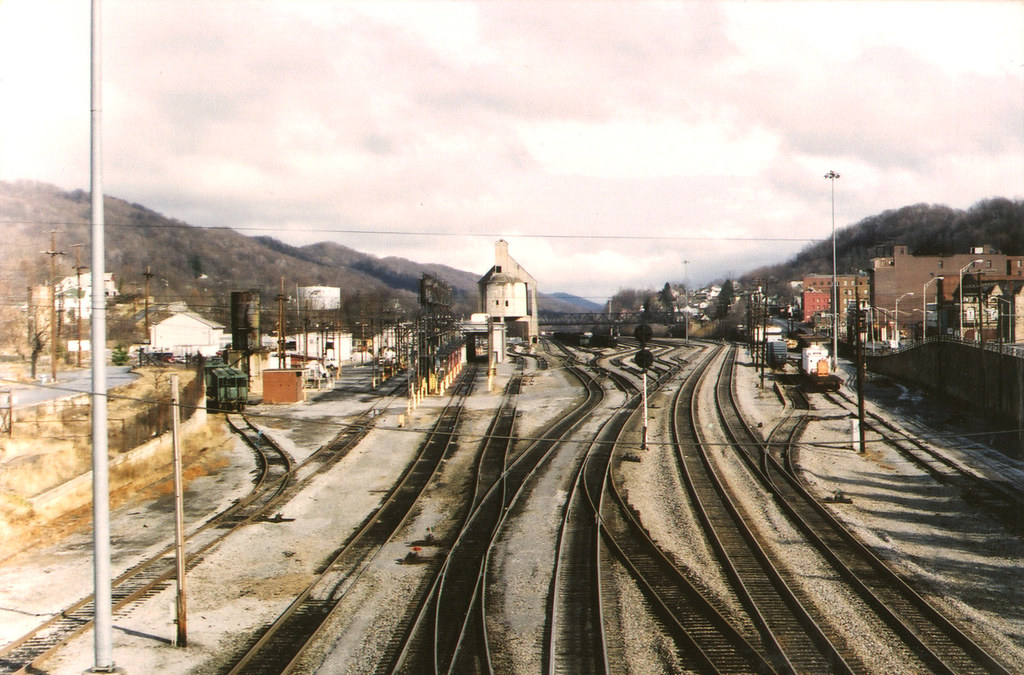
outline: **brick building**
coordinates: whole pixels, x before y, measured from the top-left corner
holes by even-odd
[[[902,298],[897,319],[900,328],[905,331],[910,327],[918,327],[923,321],[922,311],[928,318],[927,330],[940,329],[935,308],[940,282],[943,294],[948,300],[958,299],[961,274],[977,276],[980,272],[984,285],[986,276],[1013,279],[1024,279],[1024,256],[1007,256],[988,246],[972,247],[969,252],[944,256],[918,256],[909,254],[907,246],[895,245],[880,248],[871,262],[871,306],[893,314],[896,310],[896,300]],[[942,328],[955,334],[959,332],[959,320],[953,325],[948,323]]]
[[[821,313],[831,313],[831,299],[832,275],[808,275],[803,278],[803,315],[805,321],[810,321],[817,315]],[[866,275],[837,275],[836,279],[839,297],[839,304],[843,317],[850,308],[855,306],[858,293],[862,301],[867,301],[870,295],[870,278]]]
[[[974,273],[964,275],[962,288],[958,287],[959,275],[948,283],[946,278],[938,281],[939,299],[935,314],[939,330],[948,334],[959,334],[961,323],[963,327],[963,338],[968,341],[1005,342],[1012,343],[1024,341],[1024,276],[1012,276]]]

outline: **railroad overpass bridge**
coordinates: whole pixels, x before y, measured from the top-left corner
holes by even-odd
[[[583,312],[575,313],[539,312],[538,322],[541,327],[558,328],[569,328],[576,327],[581,328],[608,327],[644,323],[663,324],[670,325],[677,322],[677,317],[671,313],[665,312],[639,311],[621,311],[613,313]]]

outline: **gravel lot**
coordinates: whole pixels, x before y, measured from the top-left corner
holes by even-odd
[[[291,522],[256,523],[218,548],[189,574],[189,648],[171,647],[173,588],[136,603],[129,615],[115,619],[114,660],[129,673],[207,672],[243,637],[284,608],[325,557],[366,516],[408,461],[442,401],[429,398],[400,425],[404,400],[385,412],[366,441],[281,511]],[[849,424],[816,400],[818,417],[803,436],[800,457],[804,480],[823,496],[840,488],[853,502],[833,507],[839,516],[908,576],[923,584],[946,611],[963,619],[987,646],[1012,667],[1024,673],[1024,544],[951,491],[943,488],[879,443],[862,456],[839,443],[849,439]],[[450,518],[450,500],[466,488],[472,452],[513,366],[502,365],[492,395],[479,385],[467,413],[460,444],[399,537],[380,551],[332,621],[328,636],[311,657],[307,670],[326,673],[367,671],[375,661],[379,637],[389,635],[425,566],[394,564],[428,528],[442,535],[457,524]],[[492,560],[492,576],[507,579],[502,589],[492,584],[498,615],[493,627],[515,636],[502,663],[503,672],[538,672],[540,622],[550,567],[549,530],[566,487],[560,478],[573,459],[560,456],[536,482],[541,489],[518,505]],[[50,548],[28,551],[0,566],[0,639],[10,640],[34,622],[91,589],[90,533],[83,531]],[[714,595],[731,604],[718,573],[707,565],[710,556],[682,499],[663,427],[653,425],[650,448],[641,462],[622,463],[617,470],[651,532]],[[255,421],[299,460],[338,433],[339,423],[369,405],[364,397],[348,395],[288,406],[258,407]],[[672,669],[672,653],[646,612],[633,612],[640,593],[628,578],[620,577],[615,589],[621,608],[615,621],[625,629],[626,671],[659,672]],[[173,533],[168,512],[154,502],[143,502],[114,513],[115,568],[123,569],[163,538],[152,533]],[[575,395],[560,369],[537,370],[530,364],[520,403],[519,436],[530,436]],[[196,504],[190,523],[244,493],[254,464],[245,448],[238,443],[225,451],[234,458],[222,475],[190,485],[188,500]],[[932,441],[971,464],[1024,485],[1022,465],[992,450],[951,437]],[[776,395],[756,389],[752,368],[741,367],[738,384],[746,414],[769,430],[783,410]],[[75,640],[42,666],[45,673],[79,673],[93,665],[91,632]],[[814,556],[795,555],[806,579],[825,597],[834,597]],[[863,651],[872,672],[901,671],[883,646],[865,643]],[[747,504],[778,529],[778,545],[788,545],[788,528],[765,500]],[[851,634],[866,629],[857,623],[856,601],[834,598]],[[348,385],[355,388],[360,369],[350,368]],[[746,480],[738,469],[733,480]]]

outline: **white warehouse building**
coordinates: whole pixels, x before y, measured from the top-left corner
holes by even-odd
[[[157,352],[169,352],[177,356],[187,356],[199,353],[206,357],[212,356],[231,343],[231,336],[225,334],[224,326],[189,311],[174,314],[150,327],[150,350]]]

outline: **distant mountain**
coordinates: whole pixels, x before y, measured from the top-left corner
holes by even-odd
[[[1005,255],[1024,256],[1024,201],[993,198],[981,201],[964,211],[940,205],[917,204],[883,212],[836,231],[836,257],[838,274],[849,274],[870,269],[872,258],[881,255],[879,248],[891,245],[906,245],[912,255],[949,255],[968,252],[971,246],[991,245]],[[763,267],[744,274],[740,279],[747,282],[762,278],[773,278],[780,281],[800,279],[807,274],[826,274],[832,271],[832,237],[806,248],[784,264]]]
[[[182,300],[191,307],[225,323],[230,290],[260,290],[264,308],[270,308],[283,283],[285,295],[294,295],[295,286],[341,286],[350,315],[375,316],[385,302],[397,301],[410,313],[418,307],[418,281],[425,272],[439,277],[453,286],[454,311],[463,316],[478,310],[478,280],[487,270],[472,273],[439,264],[421,263],[394,257],[381,258],[326,241],[297,248],[269,237],[249,237],[227,228],[202,228],[169,218],[140,205],[107,196],[105,200],[106,270],[113,273],[123,298],[142,297],[149,269],[151,294],[158,302]],[[0,236],[5,245],[0,249],[0,294],[8,307],[24,302],[24,289],[29,285],[42,283],[49,275],[50,258],[40,252],[49,250],[52,230],[56,248],[66,254],[57,258],[57,276],[73,275],[76,245],[82,245],[80,261],[89,264],[91,196],[82,190],[67,192],[50,185],[28,181],[0,182]],[[538,301],[546,311],[578,311],[575,305],[542,294]]]
[[[550,293],[550,297],[560,300],[575,307],[577,312],[600,312],[604,309],[604,305],[594,302],[578,296],[562,292]]]

